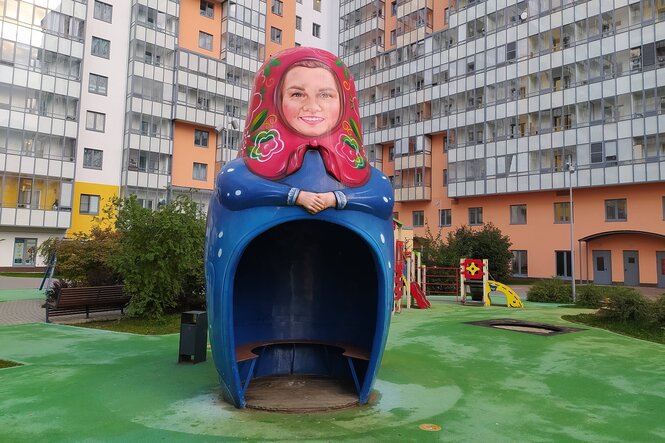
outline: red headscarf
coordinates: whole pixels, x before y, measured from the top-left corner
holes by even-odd
[[[279,52],[266,61],[257,75],[249,106],[249,114],[245,124],[243,148],[239,155],[244,158],[246,164],[252,172],[267,179],[276,180],[281,179],[297,171],[302,165],[305,152],[309,149],[319,150],[327,171],[340,182],[351,187],[363,185],[370,177],[370,168],[364,150],[357,98],[353,79],[349,70],[339,58],[324,50],[314,48],[298,47]],[[340,118],[337,125],[328,133],[315,137],[307,137],[293,130],[283,119],[281,115],[280,91],[282,80],[294,63],[305,60],[315,60],[327,66],[336,79],[341,99]]]

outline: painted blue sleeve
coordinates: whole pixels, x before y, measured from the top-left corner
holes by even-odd
[[[383,219],[387,219],[392,216],[394,194],[391,183],[383,173],[373,167],[370,179],[365,185],[357,188],[347,188],[339,191],[335,191],[337,202],[337,209],[354,210],[371,214]],[[343,193],[343,197],[339,196],[339,193]]]
[[[231,210],[240,210],[260,206],[281,206],[294,205],[300,190],[286,184],[269,180],[256,175],[248,170],[242,159],[236,159],[225,165],[216,178],[216,194],[222,205]]]

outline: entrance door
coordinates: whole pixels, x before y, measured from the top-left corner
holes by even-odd
[[[612,283],[611,260],[611,251],[597,250],[592,251],[594,273],[593,274],[593,280],[594,284],[609,285]]]
[[[627,250],[623,251],[624,271],[624,286],[639,286],[640,283],[639,278],[639,258],[638,251],[630,251]]]
[[[660,288],[665,288],[665,251],[659,251],[656,253],[657,259],[657,286]]]

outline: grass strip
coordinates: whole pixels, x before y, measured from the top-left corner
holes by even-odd
[[[180,333],[180,314],[170,314],[158,319],[149,319],[124,317],[120,319],[116,320],[94,321],[90,322],[71,324],[74,326],[97,329],[145,335],[163,335],[176,333]]]
[[[563,315],[562,319],[576,323],[579,323],[607,330],[612,332],[631,337],[661,344],[665,344],[665,328],[657,326],[640,324],[632,322],[623,322],[611,320],[594,314],[588,314],[567,315]]]
[[[43,272],[38,273],[28,272],[0,272],[0,276],[9,277],[35,278],[41,278],[45,277]]]

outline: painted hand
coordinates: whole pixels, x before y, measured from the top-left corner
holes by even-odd
[[[329,192],[320,194],[306,191],[301,191],[296,200],[297,205],[301,206],[311,214],[316,214],[328,208],[334,208],[336,205],[336,200],[333,192]]]

